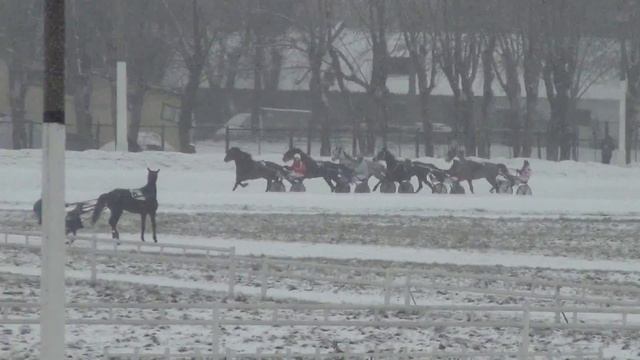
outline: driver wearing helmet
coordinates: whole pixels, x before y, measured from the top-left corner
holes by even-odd
[[[301,159],[301,158],[300,154],[295,153],[293,163],[291,167],[292,173],[292,175],[296,178],[303,179],[306,175],[306,167],[304,163]]]
[[[523,183],[527,183],[531,176],[532,171],[529,163],[528,160],[524,160],[524,161],[523,165],[521,169],[516,170],[517,175],[519,178]]]

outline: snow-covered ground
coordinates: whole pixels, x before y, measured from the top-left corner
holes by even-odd
[[[596,216],[640,217],[640,186],[635,186],[633,179],[640,178],[640,167],[624,168],[593,163],[579,163],[568,161],[558,163],[532,159],[533,177],[530,183],[534,193],[533,197],[497,196],[489,193],[489,185],[484,179],[473,182],[477,193],[461,196],[428,194],[427,190],[417,194],[332,194],[322,179],[307,180],[308,193],[264,193],[265,180],[255,180],[246,188],[240,188],[235,192],[231,191],[234,181],[234,163],[223,163],[223,153],[187,155],[177,153],[149,152],[133,154],[97,151],[67,152],[67,201],[96,199],[98,195],[114,188],[135,188],[143,186],[146,180],[146,167],[159,168],[158,196],[161,212],[238,212],[380,214],[432,216],[437,215],[474,215],[484,217],[534,216],[549,217],[565,216],[572,217]],[[0,151],[0,168],[5,176],[0,177],[0,208],[29,209],[40,194],[40,150]],[[521,167],[522,159],[493,159],[514,168]],[[444,168],[450,166],[441,159],[424,159]],[[281,155],[271,154],[260,158],[281,162]]]
[[[128,154],[98,151],[67,152],[67,201],[88,200],[114,188],[138,188],[146,182],[146,167],[159,168],[158,196],[160,204],[160,242],[235,247],[239,255],[318,261],[330,264],[364,264],[375,267],[431,268],[492,274],[504,274],[562,280],[628,284],[637,287],[640,283],[637,243],[640,189],[632,180],[640,177],[640,166],[625,168],[594,163],[554,162],[531,159],[533,197],[492,195],[485,180],[475,181],[476,195],[392,194],[332,194],[322,180],[307,181],[307,194],[264,193],[265,181],[256,180],[232,193],[235,164],[225,162],[218,146],[195,155],[155,152]],[[448,350],[517,349],[520,333],[499,329],[434,329],[428,330],[343,328],[339,330],[256,327],[224,328],[222,345],[244,352],[288,349],[312,353],[315,345],[331,351],[333,341],[361,352],[372,348],[425,350],[441,346]],[[68,266],[68,297],[70,301],[169,302],[188,303],[223,300],[227,286],[219,267],[189,264],[102,258],[98,266],[102,279],[93,289],[86,283],[89,273],[87,256],[73,255]],[[210,347],[211,331],[195,327],[72,326],[68,330],[68,349],[74,358],[96,358],[105,345],[124,351],[136,346],[160,353],[166,345],[176,351]],[[0,226],[16,229],[34,229],[30,210],[40,191],[40,150],[0,151]],[[532,349],[593,350],[603,347],[606,358],[629,359],[640,357],[640,340],[629,332],[579,332],[551,331],[532,334]],[[268,292],[274,301],[379,304],[381,297],[379,289],[319,282],[274,280]],[[0,248],[0,299],[38,302],[39,258],[36,251]],[[415,288],[413,296],[421,304],[519,304],[525,299]],[[38,327],[0,326],[0,359],[17,350],[18,358],[32,358],[37,351]],[[256,302],[261,291],[255,279],[240,277],[236,289],[244,296],[224,301]],[[124,238],[137,239],[138,216],[124,215],[121,228]],[[522,159],[492,159],[514,168],[521,166]],[[271,152],[255,158],[281,162],[281,154]],[[82,230],[106,233],[104,218],[96,228]],[[450,166],[441,159],[423,159],[444,168]],[[402,303],[402,295],[395,294],[393,302]]]

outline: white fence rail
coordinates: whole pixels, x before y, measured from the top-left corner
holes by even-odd
[[[640,287],[624,284],[601,284],[584,281],[547,280],[534,278],[435,270],[420,270],[396,268],[383,269],[332,264],[323,264],[317,262],[241,256],[235,255],[235,248],[230,248],[173,244],[144,243],[139,241],[120,241],[120,246],[112,239],[79,236],[69,248],[70,252],[90,254],[92,282],[97,280],[97,256],[115,256],[140,260],[223,266],[228,270],[226,278],[229,296],[234,296],[237,279],[240,275],[259,283],[261,298],[267,298],[270,281],[297,280],[313,282],[325,281],[332,284],[362,286],[381,290],[384,304],[389,305],[394,294],[400,294],[405,306],[414,303],[412,289],[421,289],[465,292],[478,294],[553,301],[557,306],[563,302],[570,302],[611,306],[640,306]],[[1,246],[23,247],[34,248],[39,247],[39,233],[5,233]],[[635,300],[615,300],[614,295],[624,296]],[[501,284],[502,288],[491,287],[492,283]]]
[[[512,359],[519,357],[519,352],[495,351],[443,351],[434,349],[430,351],[380,351],[376,349],[366,352],[351,352],[347,346],[343,352],[335,352],[331,353],[323,352],[318,348],[312,353],[299,353],[288,350],[283,352],[266,353],[259,350],[255,353],[236,352],[231,349],[225,348],[222,354],[214,354],[205,350],[197,349],[191,352],[173,352],[167,347],[164,352],[143,352],[137,347],[134,352],[113,352],[108,348],[104,348],[103,355],[105,360],[122,359],[140,360],[147,359],[161,359],[165,360],[180,359],[194,359],[198,360],[213,359],[218,359],[223,355],[226,360],[235,360],[248,359],[265,360],[269,359],[278,360],[302,360],[306,359],[313,360],[333,359],[340,360],[354,359],[373,360],[383,359],[396,360],[425,359],[489,359],[493,360]],[[554,351],[532,352],[527,353],[527,359],[578,359],[583,360],[596,359],[600,360],[604,358],[602,350],[595,352],[584,352],[579,350],[571,352]]]
[[[640,332],[640,318],[630,322],[628,317],[640,315],[640,308],[601,308],[573,307],[488,306],[382,306],[315,304],[288,304],[270,303],[248,304],[208,303],[192,304],[158,303],[126,304],[118,303],[68,303],[67,310],[75,310],[74,316],[68,316],[67,325],[169,326],[173,325],[206,326],[212,329],[212,357],[220,358],[220,343],[221,326],[260,326],[378,328],[401,328],[414,329],[437,328],[519,328],[521,335],[520,347],[517,353],[517,359],[531,359],[529,348],[529,337],[531,330],[618,331]],[[2,313],[0,325],[38,325],[38,303],[0,302]],[[574,314],[569,324],[559,324],[552,320],[558,312]],[[244,318],[238,315],[239,310],[251,314]],[[491,320],[473,320],[490,315]],[[402,318],[392,316],[394,312],[401,313]],[[189,318],[185,318],[185,310],[190,310]],[[458,314],[457,318],[443,314]],[[18,315],[30,312],[30,316]],[[591,318],[595,315],[600,315],[597,319]]]

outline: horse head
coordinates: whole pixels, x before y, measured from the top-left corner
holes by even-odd
[[[287,162],[292,160],[295,154],[300,154],[300,155],[304,160],[304,154],[299,148],[295,148],[295,147],[286,151],[283,156],[283,162]]]
[[[238,148],[237,147],[233,147],[228,150],[224,159],[225,162],[235,161],[236,160],[240,160],[243,158],[247,158],[251,159],[249,154],[244,152]]]
[[[147,168],[148,173],[147,178],[148,176],[148,183],[155,183],[157,180],[160,169],[156,170],[152,170],[149,168]]]

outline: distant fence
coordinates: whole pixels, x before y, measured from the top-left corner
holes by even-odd
[[[310,132],[306,129],[294,128],[274,128],[253,130],[246,128],[225,127],[224,132],[225,149],[235,146],[242,147],[246,150],[258,155],[265,153],[282,152],[291,147],[298,147],[314,157],[320,155],[321,142],[320,131],[316,129]],[[389,129],[387,133],[387,148],[399,157],[421,157],[424,153],[425,145],[423,132],[419,129]],[[514,156],[512,147],[513,133],[512,129],[492,129],[489,133],[489,156],[494,157],[501,157],[510,158]],[[574,138],[573,143],[572,159],[580,161],[601,161],[601,146],[602,139],[594,138],[582,139]],[[349,152],[354,153],[359,152],[360,143],[364,138],[349,128],[332,128],[329,134],[329,141],[332,148],[339,145]],[[433,137],[434,155],[438,157],[444,157],[455,136],[449,132],[434,131]],[[531,157],[542,159],[546,158],[546,133],[538,131],[531,134]],[[637,162],[640,142],[636,138],[632,145],[632,160]],[[381,147],[383,143],[382,138],[379,134],[375,136],[376,149]]]

